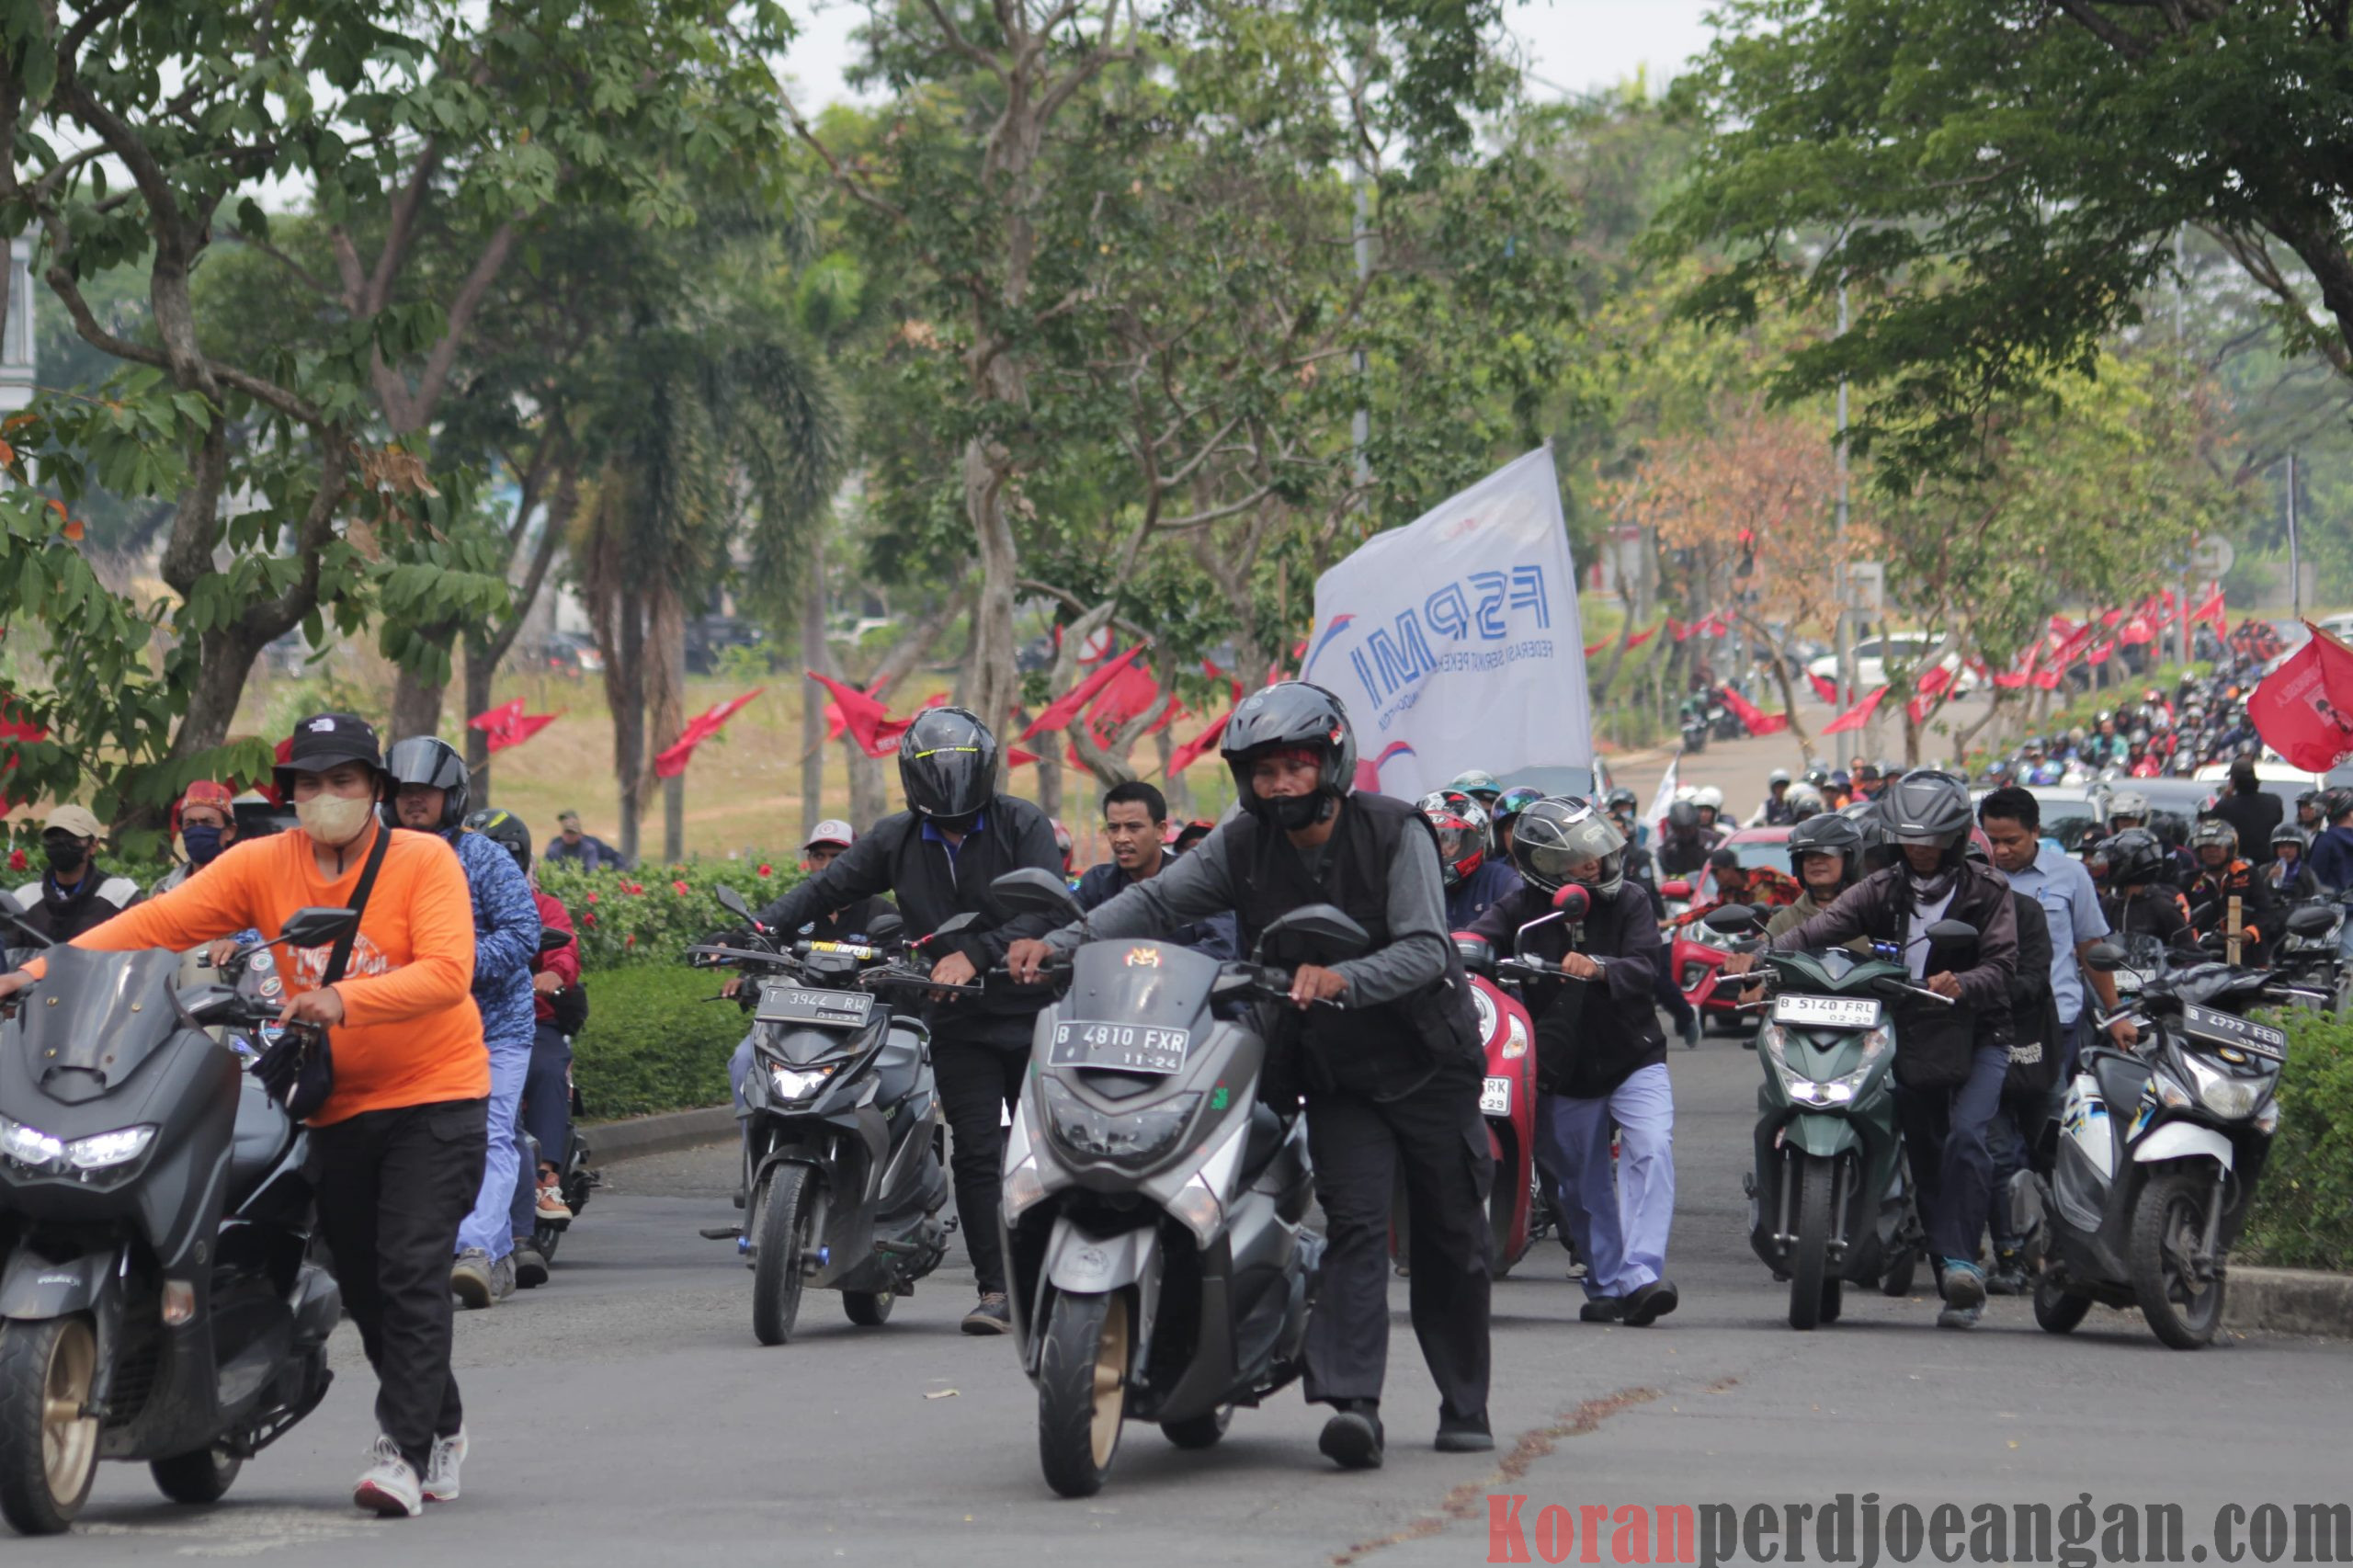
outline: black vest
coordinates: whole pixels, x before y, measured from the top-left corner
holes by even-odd
[[[1388,919],[1389,868],[1406,831],[1427,835],[1435,857],[1435,836],[1418,812],[1405,802],[1379,795],[1355,794],[1348,798],[1325,852],[1321,877],[1313,877],[1286,835],[1245,814],[1225,828],[1229,881],[1234,891],[1242,950],[1252,953],[1264,928],[1279,916],[1313,903],[1333,903],[1364,928],[1376,949],[1392,941]],[[1441,1065],[1477,1070],[1483,1049],[1461,957],[1448,942],[1446,973],[1432,984],[1404,997],[1369,1006],[1294,1013],[1303,1084],[1310,1092],[1342,1090],[1378,1099],[1398,1098],[1418,1087]]]

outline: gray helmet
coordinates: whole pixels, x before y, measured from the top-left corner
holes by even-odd
[[[415,736],[396,743],[386,756],[384,769],[392,783],[380,812],[386,826],[399,826],[396,804],[398,790],[404,785],[427,786],[443,791],[442,818],[436,831],[449,836],[460,827],[468,812],[470,788],[468,769],[461,755],[438,737]]]
[[[1952,774],[1938,770],[1921,770],[1908,774],[1881,792],[1878,802],[1889,837],[1897,845],[1933,845],[1942,850],[1947,866],[1959,863],[1973,820],[1970,790],[1965,781]]]
[[[2119,817],[2130,817],[2140,823],[2145,824],[2150,814],[2150,803],[2145,794],[2135,790],[2120,790],[2112,795],[2109,804],[2109,816],[2111,821]]]
[[[1569,869],[1589,859],[1599,861],[1598,871],[1580,883],[1597,898],[1614,898],[1622,886],[1624,837],[1608,819],[1583,798],[1563,796],[1543,799],[1523,811],[1516,821],[1511,858],[1526,881],[1548,892],[1556,892],[1570,882]]]
[[[1824,812],[1824,802],[1820,790],[1809,783],[1799,783],[1791,786],[1783,799],[1791,811],[1793,821],[1802,822]]]
[[[2289,844],[2294,844],[2301,853],[2309,847],[2309,839],[2303,831],[2291,823],[2284,822],[2273,829],[2269,837],[2269,843],[2275,847]]]
[[[1786,842],[1792,873],[1802,877],[1801,860],[1808,854],[1836,853],[1842,858],[1842,887],[1850,885],[1859,879],[1864,841],[1861,831],[1852,820],[1840,814],[1815,814],[1793,826]]]
[[[2227,857],[2236,856],[2238,848],[2238,837],[2235,828],[2225,819],[2217,816],[2201,818],[2189,835],[2188,845],[2193,851],[2209,845],[2221,846]]]

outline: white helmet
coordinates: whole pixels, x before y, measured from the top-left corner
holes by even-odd
[[[1721,812],[1724,801],[1723,791],[1713,786],[1699,788],[1693,798],[1694,806],[1715,810]]]
[[[1670,803],[1690,801],[1695,801],[1698,791],[1696,788],[1688,785],[1681,785],[1675,790],[1670,798]]]

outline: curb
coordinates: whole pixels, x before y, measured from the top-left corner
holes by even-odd
[[[735,1136],[737,1119],[732,1107],[722,1106],[589,1125],[585,1131],[597,1162],[605,1163],[688,1148]]]
[[[2262,1332],[2353,1339],[2353,1274],[2234,1266],[2229,1269],[2222,1327],[2236,1332]]]

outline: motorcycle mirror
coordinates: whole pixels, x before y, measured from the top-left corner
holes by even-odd
[[[1661,883],[1658,889],[1662,898],[1672,901],[1688,901],[1692,895],[1692,886],[1688,879],[1675,878]]]
[[[892,912],[884,912],[870,922],[866,935],[869,940],[878,946],[886,946],[898,940],[904,933],[904,924],[903,917]]]
[[[2287,929],[2291,933],[2302,936],[2313,936],[2326,931],[2336,924],[2336,911],[2327,907],[2317,905],[2306,905],[2292,912],[2287,919]]]
[[[1083,913],[1066,882],[1053,872],[1031,866],[1005,873],[990,881],[991,898],[1013,915],[1047,915],[1064,921],[1076,920]]]
[[[2111,973],[2128,967],[2127,955],[2115,943],[2095,942],[2085,953],[2082,960],[2086,968],[2097,972]]]
[[[1979,939],[1980,934],[1978,929],[1965,922],[1947,919],[1936,921],[1927,928],[1926,936],[1932,940],[1953,943],[1973,943]]]
[[[288,918],[281,928],[278,940],[293,948],[313,948],[329,945],[340,940],[347,932],[356,929],[358,916],[347,906],[311,906],[300,909]]]
[[[721,883],[715,890],[714,896],[722,908],[746,921],[756,924],[752,911],[741,895],[731,887]]]
[[[1731,935],[1744,934],[1761,926],[1762,920],[1758,911],[1753,906],[1745,904],[1727,904],[1711,912],[1702,918],[1701,924],[1712,931]]]
[[[176,1004],[183,1015],[199,1026],[207,1026],[222,1020],[238,1000],[238,994],[233,988],[218,984],[205,983],[186,987],[176,994]]]
[[[1577,883],[1569,883],[1563,886],[1552,898],[1552,906],[1569,924],[1581,924],[1591,911],[1592,898],[1588,890]]]
[[[1337,907],[1325,903],[1304,905],[1271,921],[1261,933],[1254,957],[1259,961],[1290,967],[1307,962],[1328,963],[1358,956],[1370,946],[1370,938],[1361,926]]]
[[[537,949],[543,954],[556,950],[567,945],[574,939],[572,933],[552,926],[541,926]]]

